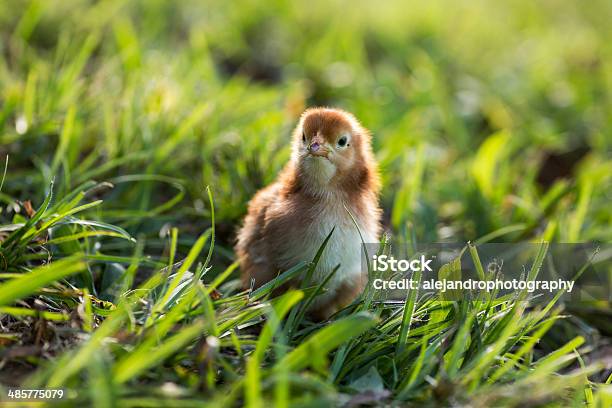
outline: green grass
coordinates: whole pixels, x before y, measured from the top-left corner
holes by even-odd
[[[531,308],[519,299],[452,302],[411,292],[405,304],[374,301],[370,291],[328,323],[310,323],[303,310],[320,288],[312,286],[271,298],[272,283],[250,294],[240,289],[232,244],[248,200],[259,188],[272,181],[289,156],[289,133],[306,106],[331,105],[351,110],[374,135],[374,149],[381,166],[386,227],[394,240],[410,242],[611,242],[612,140],[612,27],[608,22],[612,7],[607,1],[532,4],[528,1],[488,2],[292,2],[148,1],[17,1],[0,5],[0,385],[67,388],[71,398],[65,405],[130,406],[322,405],[404,403],[423,405],[524,406],[610,405],[610,374],[598,350],[605,346],[610,304],[598,305],[590,324],[568,312],[561,302]],[[310,263],[285,271],[280,280],[309,271]],[[555,178],[554,159],[570,170],[565,178]],[[473,247],[465,255],[478,258]]]

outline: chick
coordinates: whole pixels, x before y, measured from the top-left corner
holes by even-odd
[[[362,291],[367,281],[367,272],[361,266],[361,235],[367,244],[379,241],[381,211],[378,204],[379,180],[377,165],[372,153],[370,133],[349,113],[338,109],[324,108],[313,108],[304,112],[292,136],[292,156],[275,182],[259,191],[249,203],[247,216],[239,233],[235,249],[239,259],[244,287],[261,286],[301,261],[312,261],[324,240],[334,227],[334,231],[314,272],[313,282],[320,282],[340,264],[340,267],[326,285],[324,293],[315,299],[309,311],[315,319],[325,319],[355,299]],[[350,214],[355,218],[358,230]]]

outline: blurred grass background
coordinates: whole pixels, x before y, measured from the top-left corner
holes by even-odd
[[[206,187],[210,184],[215,204],[215,241],[211,277],[233,262],[232,242],[250,196],[273,179],[289,157],[289,135],[303,109],[317,105],[337,106],[353,112],[374,135],[374,148],[381,167],[386,228],[398,239],[421,242],[550,240],[559,242],[612,241],[612,156],[612,2],[601,0],[588,2],[470,1],[441,2],[357,1],[238,1],[14,1],[0,3],[0,163],[9,162],[0,193],[1,223],[9,225],[28,221],[27,200],[40,207],[54,178],[54,197],[65,198],[89,180],[105,181],[86,197],[105,201],[83,212],[87,219],[120,227],[116,234],[130,233],[139,243],[102,236],[55,246],[50,251],[28,250],[18,256],[5,252],[0,265],[10,272],[33,267],[41,259],[85,251],[94,291],[104,276],[121,276],[137,256],[149,269],[185,255],[212,222]],[[73,224],[68,232],[55,231],[55,237],[82,231]],[[177,227],[176,247],[167,236]]]
[[[497,230],[516,226],[503,240],[532,237],[545,232],[550,239],[565,242],[611,240],[611,117],[611,3],[598,0],[583,8],[579,2],[518,2],[432,2],[401,5],[395,2],[270,2],[263,8],[259,2],[152,2],[17,1],[0,8],[2,113],[1,156],[12,156],[1,199],[39,200],[52,175],[64,191],[90,178],[107,180],[128,174],[163,175],[176,178],[182,190],[164,181],[138,182],[123,180],[105,199],[101,217],[133,225],[132,231],[152,235],[166,222],[191,226],[195,235],[206,221],[204,186],[212,184],[218,207],[219,230],[227,245],[252,193],[273,179],[289,155],[289,133],[305,106],[335,105],[353,112],[372,132],[384,182],[383,199],[388,225],[423,242],[475,239]],[[181,191],[187,196],[175,205],[156,210]]]

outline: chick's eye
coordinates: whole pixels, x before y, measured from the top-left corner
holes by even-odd
[[[346,136],[342,136],[337,142],[338,146],[343,147],[347,145],[347,138]]]

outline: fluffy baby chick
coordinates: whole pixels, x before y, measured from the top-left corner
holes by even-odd
[[[371,148],[371,136],[350,113],[338,109],[312,108],[304,113],[293,133],[291,158],[275,182],[259,191],[250,202],[244,224],[239,232],[236,250],[240,263],[244,285],[248,288],[254,280],[254,287],[261,286],[301,261],[311,262],[324,240],[335,226],[334,232],[324,251],[313,276],[314,282],[320,282],[340,264],[339,269],[326,285],[324,293],[316,298],[309,310],[314,318],[323,319],[350,303],[363,289],[367,281],[367,273],[361,266],[361,236],[347,209],[353,215],[366,243],[379,241],[381,211],[378,204],[379,182],[377,167]]]

